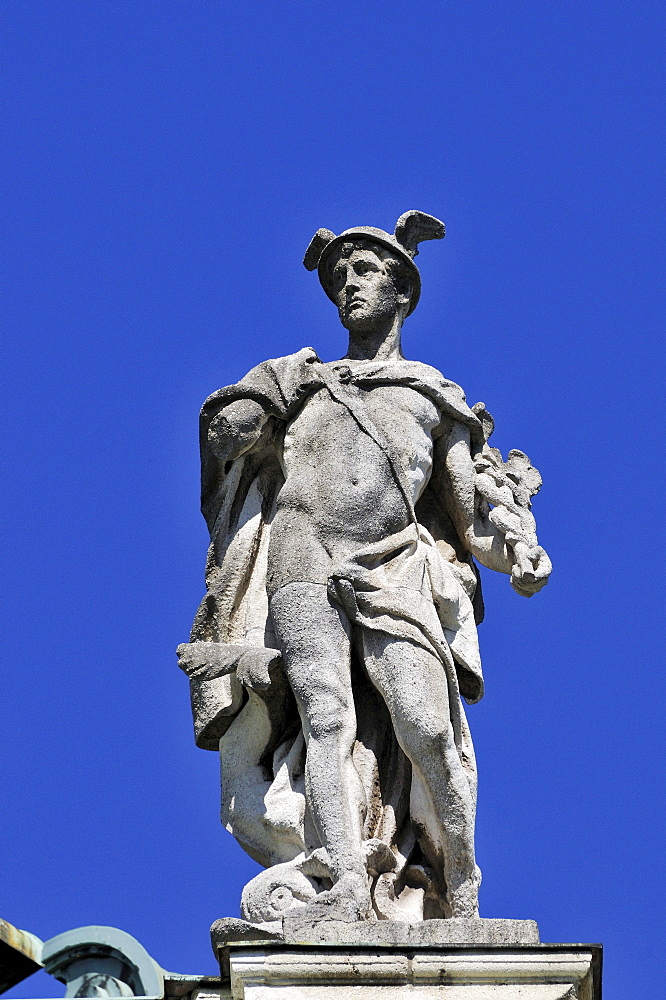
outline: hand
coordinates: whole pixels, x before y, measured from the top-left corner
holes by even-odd
[[[552,570],[552,564],[545,550],[540,545],[529,546],[524,543],[518,543],[514,548],[515,561],[511,573],[511,584],[514,590],[522,596],[531,597],[545,586]]]

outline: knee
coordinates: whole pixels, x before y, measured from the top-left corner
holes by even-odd
[[[355,720],[347,705],[340,699],[332,699],[311,707],[307,717],[307,729],[309,737],[318,742],[326,742],[330,740],[351,746],[355,737]]]
[[[449,721],[433,718],[426,714],[421,717],[413,717],[404,719],[398,728],[408,756],[414,761],[431,759],[436,758],[446,762],[450,752],[455,750],[455,744],[451,725]]]

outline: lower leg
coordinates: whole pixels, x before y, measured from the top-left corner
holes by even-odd
[[[322,845],[326,847],[332,876],[336,880],[349,871],[364,871],[362,863],[362,790],[359,778],[346,745],[348,740],[341,741],[338,734],[325,734],[311,732],[307,740],[306,769],[305,778],[307,799]]]
[[[355,712],[351,687],[349,637],[340,613],[330,605],[324,585],[305,583],[291,583],[279,589],[271,600],[271,616],[289,680],[298,705],[306,741],[306,796],[322,845],[326,848],[332,877],[336,886],[328,896],[348,898],[361,916],[369,908],[369,892],[362,852],[362,828],[365,797],[351,754],[356,732]]]
[[[455,744],[450,717],[448,687],[442,664],[431,654],[409,643],[379,636],[365,638],[365,661],[371,679],[384,698],[391,715],[397,740],[422,781],[429,805],[420,820],[438,858],[440,870],[447,887],[447,902],[453,916],[478,916],[478,892],[480,873],[475,863],[474,848],[475,803],[471,788]]]
[[[437,819],[437,828],[441,831],[444,873],[447,889],[447,901],[451,910],[451,916],[470,917],[478,916],[478,892],[481,876],[475,862],[474,843],[474,828],[475,812],[471,791],[453,739],[453,734],[449,731],[433,740],[426,738],[427,746],[435,750],[429,754],[427,749],[420,755],[423,763],[420,769],[428,786],[439,791],[432,797]]]

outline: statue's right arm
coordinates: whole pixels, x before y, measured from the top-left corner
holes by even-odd
[[[258,440],[269,416],[264,406],[256,400],[248,398],[242,398],[233,401],[222,408],[210,422],[208,430],[208,442],[214,454],[223,462],[231,461],[248,451]]]

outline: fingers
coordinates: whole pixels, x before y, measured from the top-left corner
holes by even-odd
[[[548,578],[539,579],[531,583],[527,583],[518,577],[512,575],[510,583],[515,591],[522,596],[526,597],[530,597],[539,592],[548,582]]]
[[[541,590],[546,584],[552,569],[552,564],[544,549],[540,546],[535,546],[526,551],[519,551],[511,575],[511,583],[514,590],[522,596],[529,597]]]

